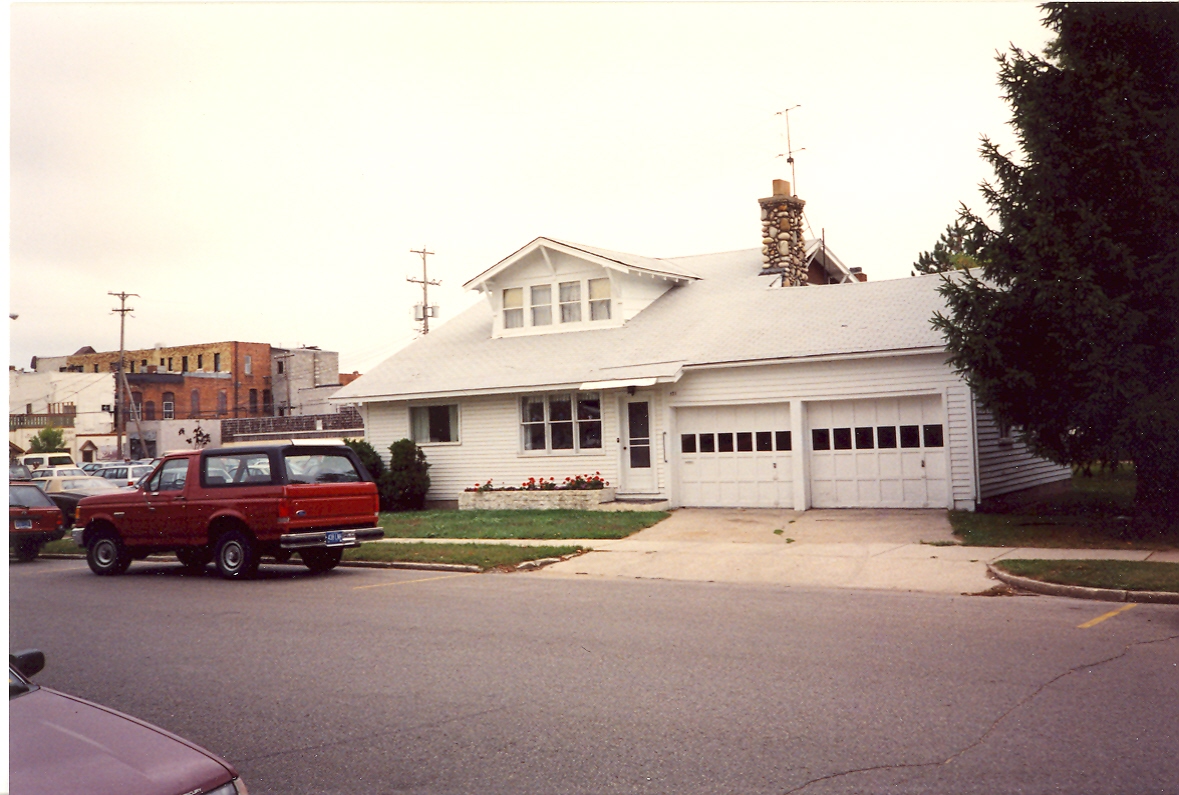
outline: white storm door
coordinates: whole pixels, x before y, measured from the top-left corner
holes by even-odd
[[[622,492],[648,494],[657,492],[653,463],[650,401],[644,399],[633,400],[625,398],[623,411]]]

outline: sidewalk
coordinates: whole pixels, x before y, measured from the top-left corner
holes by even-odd
[[[987,575],[986,564],[1006,558],[1154,560],[1179,563],[1179,551],[1161,552],[1116,550],[1087,550],[957,546],[945,510],[814,510],[801,513],[766,509],[680,509],[657,525],[621,540],[513,541],[477,541],[473,543],[505,543],[535,545],[580,545],[594,550],[588,554],[543,568],[536,576],[559,577],[615,577],[917,591],[961,594],[987,591],[997,584]],[[441,542],[465,542],[457,539],[435,539]]]

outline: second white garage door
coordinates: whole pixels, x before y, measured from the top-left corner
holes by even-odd
[[[745,507],[790,508],[793,501],[790,419],[789,404],[681,408],[677,410],[678,438],[675,443],[678,465],[681,505],[697,507]]]
[[[883,507],[923,508],[946,507],[949,496],[942,403],[939,395],[865,400],[817,402],[807,406],[811,476],[811,503],[816,508]]]

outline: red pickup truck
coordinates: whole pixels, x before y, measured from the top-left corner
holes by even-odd
[[[137,489],[83,498],[77,508],[73,541],[86,548],[88,565],[96,575],[123,574],[132,561],[155,553],[174,552],[185,567],[199,571],[212,559],[220,575],[231,580],[253,577],[263,555],[284,562],[297,552],[304,564],[315,573],[330,570],[340,562],[343,549],[384,536],[378,524],[379,497],[372,479],[353,451],[345,445],[294,443],[288,442],[208,449],[167,455]]]

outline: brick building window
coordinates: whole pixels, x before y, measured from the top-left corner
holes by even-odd
[[[173,358],[168,356],[167,361],[167,371],[171,372],[172,370],[173,372]]]
[[[249,389],[249,412],[252,414],[258,414],[258,389]]]
[[[132,392],[131,397],[133,407],[132,418],[138,417],[142,417],[142,409],[143,397],[141,392]]]
[[[181,356],[181,372],[185,373],[189,371],[188,365],[188,361],[189,357],[187,356]]]
[[[252,359],[251,355],[246,354],[248,355],[244,355],[244,375],[252,375]]]
[[[267,389],[263,391],[263,414],[267,416],[273,416],[273,403],[272,390]]]
[[[203,369],[203,355],[198,353],[197,358],[197,369],[198,371]]]
[[[147,400],[143,405],[143,419],[146,421],[151,421],[155,420],[155,406],[154,401]]]
[[[198,389],[193,389],[190,394],[190,418],[200,418],[200,393]]]
[[[214,372],[220,372],[221,368],[220,363],[221,357],[220,353],[213,353],[213,366]]]
[[[96,373],[100,372],[99,371],[99,364],[94,364],[93,367],[93,371]]]
[[[217,415],[225,415],[227,412],[227,390],[219,390],[217,402]]]
[[[129,363],[129,372],[133,374],[134,372],[135,374],[135,363],[132,359]]]
[[[284,374],[284,368],[285,362],[280,359],[277,363],[277,374]]]
[[[167,420],[174,419],[175,415],[175,404],[174,393],[170,392],[164,392],[162,397],[163,419]]]

